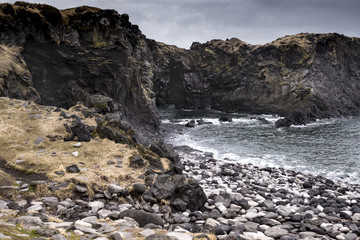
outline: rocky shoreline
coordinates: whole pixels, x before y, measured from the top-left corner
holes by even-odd
[[[216,160],[201,153],[188,155],[182,151],[181,155],[184,167],[183,173],[195,179],[205,191],[206,199],[203,209],[190,211],[180,200],[169,203],[161,202],[160,204],[144,201],[149,195],[144,184],[135,184],[129,189],[111,184],[107,190],[95,192],[94,196],[90,198],[85,194],[86,190],[77,185],[77,192],[83,191],[84,199],[61,199],[51,196],[28,200],[19,197],[14,201],[0,201],[1,218],[9,221],[1,220],[0,225],[14,226],[18,224],[35,233],[38,239],[45,239],[50,236],[54,239],[70,239],[73,235],[83,240],[90,239],[152,239],[213,239],[215,234],[217,239],[282,239],[322,239],[355,240],[360,239],[360,185],[333,181],[326,178],[278,168],[259,168],[253,165]],[[172,193],[171,186],[159,188],[164,195]],[[27,186],[22,186],[18,189],[21,193]],[[3,234],[0,239],[12,239]],[[119,197],[123,199],[124,203],[119,203]]]
[[[319,118],[355,115],[360,113],[358,95],[360,71],[359,51],[360,39],[336,34],[301,34],[285,37],[263,46],[252,46],[237,39],[215,40],[202,44],[195,42],[189,51],[148,39],[129,20],[129,15],[85,6],[61,11],[49,5],[18,2],[0,4],[0,95],[11,99],[0,98],[0,198],[0,239],[148,239],[216,239],[321,239],[358,240],[360,233],[360,185],[332,181],[325,178],[277,168],[261,169],[255,166],[218,160],[209,155],[189,155],[181,150],[182,163],[174,152],[161,143],[158,106],[174,105],[178,108],[213,109],[242,113],[276,113],[286,117],[276,125],[280,127],[307,123]]]

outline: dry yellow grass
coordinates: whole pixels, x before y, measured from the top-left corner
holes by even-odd
[[[20,53],[22,49],[20,47],[14,46],[8,46],[1,44],[0,45],[0,92],[3,90],[5,82],[6,77],[8,76],[10,72],[12,72],[19,76],[29,77],[30,73],[27,68],[25,61],[21,57]]]
[[[0,186],[12,186],[16,184],[15,179],[8,174],[1,170],[0,171]]]
[[[58,112],[53,112],[54,108],[45,106],[37,105],[33,103],[27,106],[24,101],[6,98],[0,98],[0,157],[6,160],[10,167],[26,172],[44,173],[51,179],[55,181],[72,181],[84,183],[88,186],[97,185],[99,186],[114,182],[125,187],[132,183],[142,181],[137,177],[145,171],[142,169],[129,168],[129,159],[133,154],[138,154],[137,150],[127,145],[116,143],[107,139],[94,138],[89,142],[83,142],[80,148],[74,148],[75,142],[67,142],[62,140],[52,141],[46,136],[57,136],[61,139],[68,135],[63,124],[71,125],[71,119],[61,119]],[[76,163],[80,168],[82,172],[75,174],[71,173],[67,173],[63,176],[55,175],[55,171],[65,170],[65,167]],[[95,120],[89,118],[85,119],[81,112],[75,110],[76,106],[65,112],[69,115],[75,114],[82,117],[83,121],[89,125],[96,125]],[[114,165],[108,165],[108,161],[112,161],[116,162],[116,159],[123,159],[122,168],[119,168]],[[71,154],[77,150],[79,155],[76,157]],[[44,139],[38,144],[35,143],[38,138]],[[16,160],[24,160],[20,163],[16,163]]]

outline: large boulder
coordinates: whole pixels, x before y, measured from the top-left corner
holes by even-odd
[[[180,160],[179,156],[176,152],[171,146],[167,144],[162,141],[159,141],[154,143],[150,146],[150,150],[155,153],[160,157],[169,159],[170,160],[169,169],[169,174],[175,173],[176,174],[182,174],[183,168],[183,166]]]
[[[91,139],[91,134],[87,125],[82,122],[80,118],[75,118],[75,120],[73,122],[70,127],[71,131],[77,138],[79,142],[89,142]]]
[[[164,175],[158,175],[151,186],[149,190],[145,191],[143,198],[147,199],[153,199],[158,202],[164,200],[170,201],[171,206],[177,210],[182,211],[185,209],[190,209],[191,211],[195,211],[201,209],[204,205],[207,200],[206,196],[203,190],[200,186],[194,179],[186,177],[185,175],[176,174],[174,175],[162,174]]]
[[[138,222],[140,227],[144,227],[146,225],[150,223],[164,227],[164,223],[161,217],[156,214],[152,213],[149,213],[142,210],[128,209],[130,210],[126,210],[120,213],[120,218],[129,217],[133,219]]]

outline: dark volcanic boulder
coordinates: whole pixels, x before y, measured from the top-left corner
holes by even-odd
[[[183,169],[183,165],[180,159],[178,154],[171,146],[167,144],[162,141],[159,141],[152,144],[149,149],[155,153],[160,157],[170,159],[169,170],[167,173],[172,174],[182,174]]]
[[[230,117],[220,117],[219,120],[221,122],[232,122],[232,118]]]
[[[156,214],[152,213],[150,213],[140,210],[129,209],[122,212],[120,214],[119,218],[129,217],[134,219],[134,220],[138,222],[140,227],[144,227],[146,225],[150,223],[164,227],[164,223],[161,217]]]
[[[131,157],[130,158],[130,162],[129,166],[135,168],[137,168],[145,166],[145,162],[144,161],[140,155],[135,155]]]
[[[189,121],[184,125],[187,127],[195,127],[195,120],[191,120]]]
[[[164,200],[168,200],[173,207],[178,210],[189,209],[193,212],[202,208],[207,200],[206,196],[203,190],[195,180],[191,178],[188,178],[184,175],[172,175],[164,174],[158,176],[149,190],[144,193],[143,197],[146,199],[154,199],[158,201]]]
[[[77,138],[79,142],[89,142],[91,139],[91,134],[89,130],[89,127],[82,122],[79,118],[76,118],[74,122],[72,123],[70,127],[71,131]]]

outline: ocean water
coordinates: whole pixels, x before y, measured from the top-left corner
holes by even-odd
[[[214,111],[197,111],[169,109],[161,109],[160,114],[163,123],[166,127],[165,140],[176,146],[181,146],[185,145],[200,151],[213,153],[214,158],[220,160],[228,160],[243,163],[250,163],[260,167],[280,167],[310,173],[316,175],[320,174],[334,180],[340,180],[355,183],[360,183],[360,117],[325,119],[303,126],[294,126],[278,129],[273,126],[275,122],[280,117],[271,115],[248,115],[230,114]],[[198,125],[194,128],[180,128],[190,119],[202,119],[213,124]],[[222,116],[232,116],[233,122],[220,123],[218,119]],[[270,122],[265,124],[255,118],[262,117]]]

